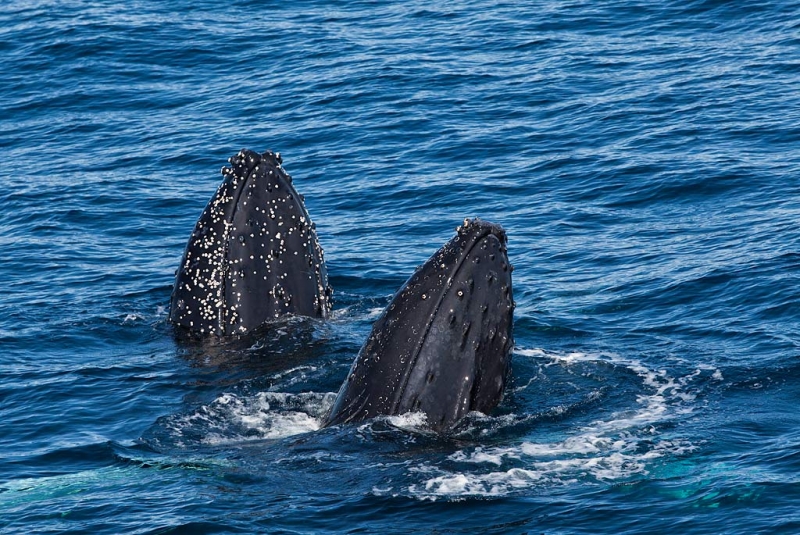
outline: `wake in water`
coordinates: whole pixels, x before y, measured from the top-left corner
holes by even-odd
[[[200,408],[192,414],[171,417],[166,425],[173,436],[176,446],[189,448],[191,440],[198,440],[200,444],[213,446],[237,444],[244,441],[277,439],[320,429],[332,403],[334,394],[295,394],[263,392],[249,398],[242,397],[232,394],[223,394],[210,404]]]
[[[686,376],[672,377],[664,370],[653,370],[638,361],[607,354],[555,353],[539,349],[517,349],[515,358],[531,358],[546,369],[556,366],[569,368],[580,367],[580,374],[597,373],[611,365],[626,372],[634,372],[639,379],[635,405],[611,412],[606,416],[557,434],[537,433],[536,427],[518,445],[495,447],[477,447],[460,450],[447,457],[446,462],[436,466],[426,463],[412,468],[411,473],[423,479],[407,488],[410,494],[422,498],[473,496],[501,496],[531,487],[545,487],[574,483],[578,481],[617,482],[648,474],[650,469],[660,461],[667,462],[694,450],[696,446],[687,439],[661,430],[676,420],[685,418],[696,409],[696,391],[693,383],[699,375],[717,376],[717,370],[697,370]],[[550,415],[568,412],[568,406],[550,407]],[[504,418],[496,418],[494,424],[502,427]],[[605,379],[613,380],[613,374]]]
[[[521,492],[540,491],[577,483],[612,484],[644,477],[695,450],[699,446],[676,430],[676,423],[690,418],[703,404],[697,400],[705,381],[721,381],[720,371],[703,365],[680,375],[653,368],[640,361],[611,354],[561,353],[538,349],[517,349],[514,354],[516,369],[533,372],[529,380],[509,392],[510,399],[495,416],[471,413],[452,434],[443,437],[429,431],[424,413],[410,412],[402,415],[378,417],[354,428],[351,424],[337,427],[331,431],[347,443],[352,433],[361,438],[365,454],[394,455],[406,450],[403,466],[370,490],[375,496],[407,496],[424,500],[506,496]],[[146,442],[156,450],[188,452],[241,446],[245,444],[265,444],[311,433],[305,440],[313,443],[337,394],[306,390],[319,383],[321,371],[317,366],[300,366],[271,375],[267,390],[227,392],[187,412],[159,419]],[[547,383],[570,383],[574,391],[568,396],[547,396],[547,389],[529,392]],[[518,413],[520,399],[527,394],[542,398],[535,413]],[[380,454],[379,443],[388,437],[402,449]],[[281,455],[290,458],[303,455],[286,443]],[[433,443],[437,454],[429,454]],[[324,437],[318,448],[325,449]]]

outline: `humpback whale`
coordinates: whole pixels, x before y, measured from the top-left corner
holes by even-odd
[[[333,425],[364,420],[381,415],[394,415],[410,412],[423,412],[428,428],[440,432],[450,431],[469,411],[489,412],[500,402],[509,372],[514,303],[512,295],[511,274],[513,268],[508,262],[505,231],[499,226],[479,219],[467,220],[456,229],[457,234],[418,269],[396,294],[375,324],[339,391],[325,425]]]
[[[325,318],[330,313],[332,290],[329,285],[323,252],[302,198],[292,185],[292,178],[283,168],[280,154],[269,151],[260,154],[243,148],[238,154],[229,159],[230,167],[222,167],[223,181],[201,214],[188,241],[175,281],[171,298],[169,320],[194,334],[223,336],[248,332],[271,320],[290,314]]]
[[[465,219],[453,238],[424,263],[398,291],[371,330],[340,389],[324,425],[329,426],[409,412],[423,412],[428,427],[437,432],[451,431],[470,411],[489,412],[499,404],[509,375],[514,306],[505,232],[499,225],[477,219]],[[325,318],[330,314],[332,299],[323,252],[301,195],[293,187],[291,176],[284,171],[280,154],[269,151],[262,154],[243,149],[222,168],[223,180],[196,223],[176,275],[170,306],[169,321],[195,335],[222,337],[254,331],[267,322],[290,314]]]

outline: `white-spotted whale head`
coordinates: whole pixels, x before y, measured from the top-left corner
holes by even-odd
[[[223,336],[248,332],[271,320],[290,314],[325,318],[330,313],[332,290],[329,286],[323,252],[301,195],[294,188],[291,177],[283,170],[280,154],[269,151],[261,154],[244,149],[229,160],[230,167],[222,167],[223,181],[198,220],[186,247],[176,278],[171,300],[170,321],[194,334]]]

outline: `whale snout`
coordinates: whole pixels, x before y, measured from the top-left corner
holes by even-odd
[[[357,421],[376,416],[423,412],[430,428],[439,431],[451,429],[470,411],[489,412],[501,401],[509,370],[514,306],[511,279],[512,268],[508,260],[505,231],[498,225],[478,219],[466,220],[456,230],[456,235],[419,268],[396,294],[373,328],[338,395],[329,417],[329,424]]]
[[[329,286],[323,252],[302,198],[293,187],[291,176],[283,169],[280,154],[270,151],[260,153],[243,149],[229,160],[229,165],[222,168],[223,181],[201,215],[188,242],[177,274],[171,302],[170,319],[174,324],[197,334],[223,336],[250,332],[269,321],[291,314],[325,318],[330,311],[332,290]]]

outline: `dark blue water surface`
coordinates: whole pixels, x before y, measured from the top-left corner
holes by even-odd
[[[0,531],[11,533],[298,533],[343,532],[470,533],[791,533],[800,531],[800,10],[798,2],[650,1],[420,2],[339,2],[6,0],[0,8],[0,207],[0,281]],[[333,397],[374,321],[404,280],[448,238],[463,218],[477,215],[507,228],[516,302],[513,381],[500,407],[490,416],[473,415],[449,438],[431,435],[414,414],[320,430]],[[175,271],[194,223],[221,179],[218,169],[241,147],[279,150],[317,225],[337,299],[331,322],[292,318],[251,339],[207,347],[179,345],[165,317]]]

